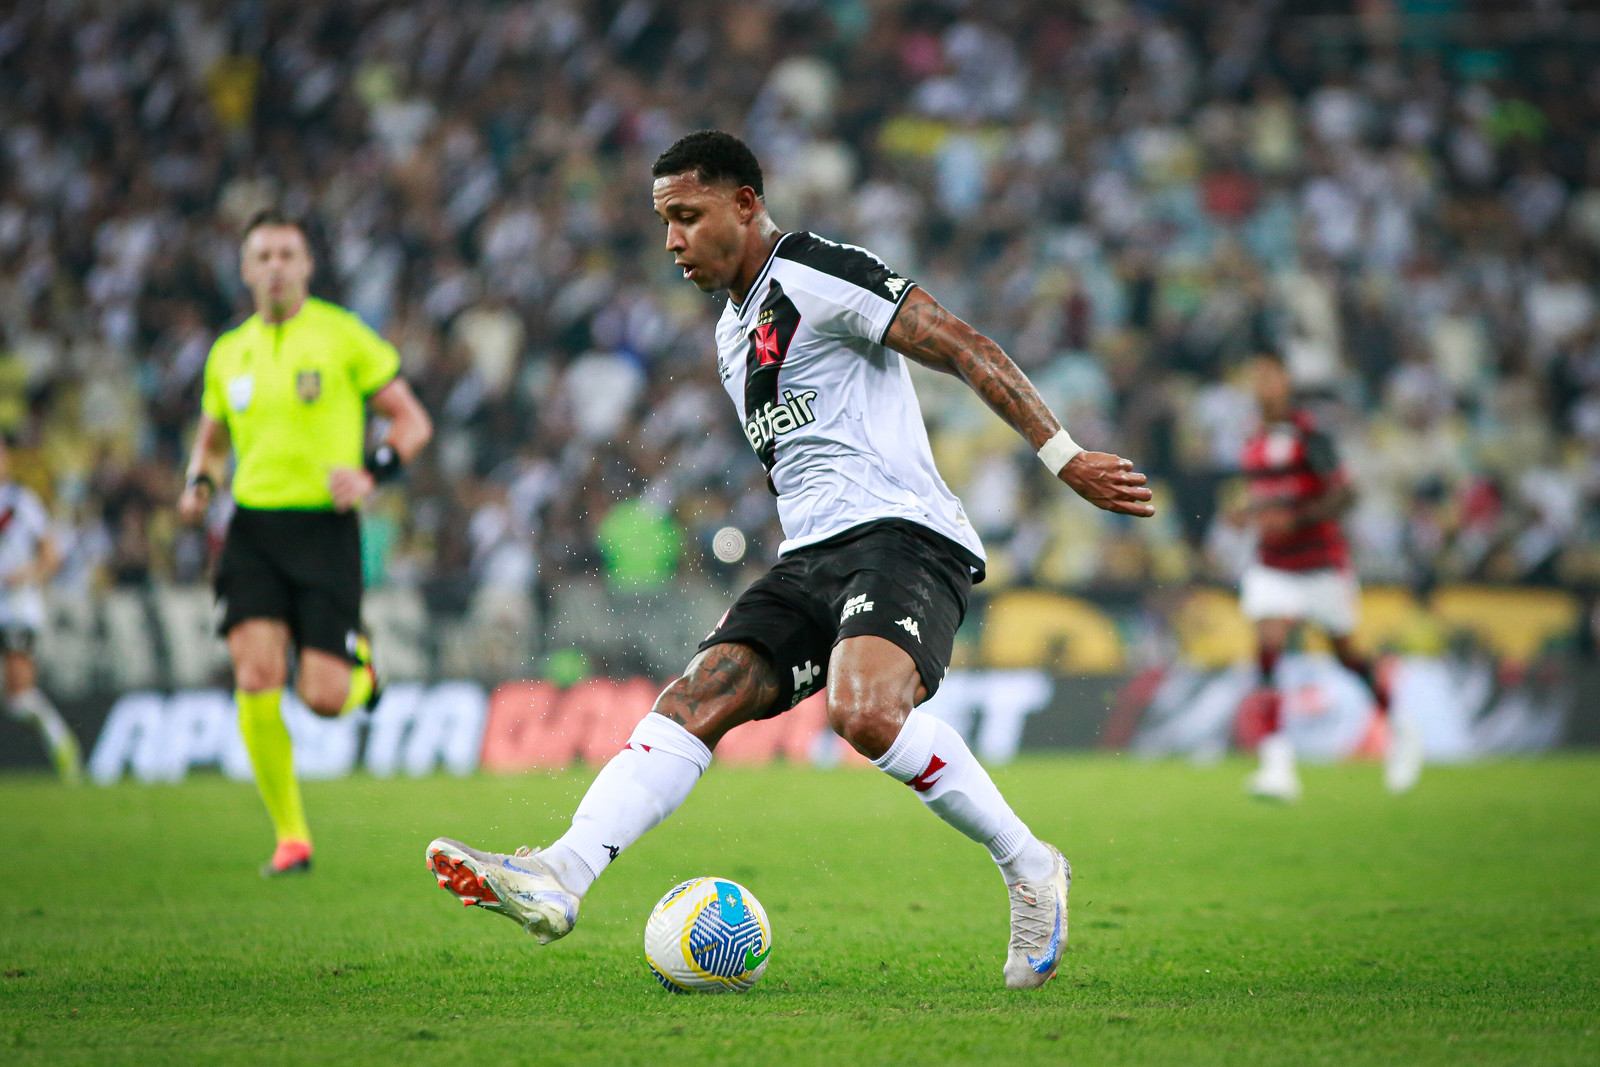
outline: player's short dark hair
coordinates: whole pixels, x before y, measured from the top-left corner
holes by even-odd
[[[248,239],[253,230],[263,227],[289,226],[298,229],[306,240],[308,249],[310,245],[310,234],[306,222],[296,216],[290,214],[278,207],[267,207],[254,213],[244,227],[240,237],[241,243]]]
[[[659,156],[652,167],[652,177],[658,178],[693,171],[707,184],[730,181],[737,187],[750,186],[758,196],[764,195],[762,168],[753,151],[738,137],[720,130],[701,130],[683,136]]]

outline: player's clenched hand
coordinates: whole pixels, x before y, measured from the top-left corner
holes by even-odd
[[[367,470],[359,468],[333,468],[329,476],[329,487],[336,509],[340,511],[347,511],[359,505],[364,498],[374,487],[374,478]]]
[[[1082,451],[1075,456],[1060,471],[1059,478],[1084,499],[1104,510],[1141,517],[1154,515],[1151,490],[1146,487],[1146,476],[1133,470],[1132,461],[1109,453]]]
[[[178,511],[180,519],[185,525],[196,526],[204,520],[210,501],[211,495],[209,487],[203,484],[189,485],[184,489],[178,502]]]

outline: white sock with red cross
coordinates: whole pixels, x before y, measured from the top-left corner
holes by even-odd
[[[652,711],[637,724],[625,748],[603,767],[578,806],[569,831],[540,854],[567,888],[581,896],[616,856],[679,808],[712,760],[712,752],[683,726]]]
[[[892,746],[873,764],[895,779],[909,785],[930,809],[966,836],[984,845],[1000,868],[1007,885],[1047,880],[1054,871],[1055,859],[1048,847],[1038,840],[1005,801],[992,780],[954,728],[928,713],[912,710]]]

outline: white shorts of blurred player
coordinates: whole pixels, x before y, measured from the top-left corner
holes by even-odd
[[[1271,619],[1290,619],[1314,623],[1334,637],[1347,636],[1355,629],[1359,615],[1359,585],[1352,571],[1344,569],[1327,569],[1299,572],[1252,564],[1242,574],[1240,587],[1242,613],[1252,621]]]

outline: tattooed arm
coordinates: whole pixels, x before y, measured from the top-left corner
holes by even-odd
[[[925,366],[961,377],[988,406],[1037,450],[1062,427],[1026,376],[997,344],[948,311],[919,287],[906,296],[882,343]],[[1132,461],[1107,453],[1082,451],[1062,468],[1058,478],[1085,499],[1105,510],[1143,517],[1155,514],[1145,476],[1132,470]]]

